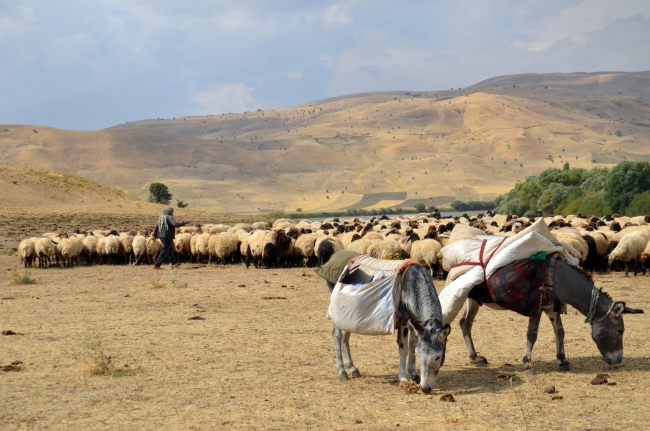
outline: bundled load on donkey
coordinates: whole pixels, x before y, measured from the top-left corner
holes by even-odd
[[[549,230],[543,219],[539,220],[513,237],[501,237],[468,235],[442,249],[445,267],[449,271],[448,284],[439,295],[445,323],[452,323],[466,301],[465,314],[460,323],[471,361],[478,365],[487,363],[486,359],[477,355],[471,336],[471,327],[480,305],[486,304],[499,309],[507,309],[529,317],[528,336],[524,363],[528,372],[532,372],[531,357],[542,312],[547,312],[556,336],[557,356],[562,370],[570,370],[570,365],[564,354],[564,330],[560,315],[567,303],[586,316],[586,323],[592,324],[592,336],[607,364],[618,364],[623,357],[622,335],[624,330],[622,313],[642,313],[642,311],[627,308],[623,302],[616,302],[595,286],[589,277],[577,269],[580,255],[573,247],[557,239]]]

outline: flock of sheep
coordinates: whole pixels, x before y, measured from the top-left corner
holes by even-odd
[[[441,247],[462,238],[454,237],[454,226],[464,224],[481,234],[511,236],[532,224],[536,219],[506,215],[494,215],[489,212],[475,217],[464,216],[444,219],[438,214],[422,214],[395,218],[373,217],[368,220],[331,218],[321,222],[302,220],[278,219],[271,225],[265,222],[230,224],[209,224],[183,227],[178,230],[175,241],[175,250],[180,261],[203,263],[218,262],[223,264],[240,262],[260,268],[323,265],[335,251],[346,249],[381,259],[398,259],[411,258],[428,268],[432,276],[443,277]],[[616,215],[601,218],[579,216],[547,217],[546,222],[558,239],[568,243],[581,253],[581,266],[590,271],[619,270],[625,268],[644,271],[650,264],[650,215],[630,218]],[[19,254],[26,268],[37,264],[41,268],[47,268],[55,261],[57,265],[69,266],[81,264],[129,264],[135,262],[150,264],[154,262],[161,248],[161,241],[151,239],[152,229],[125,232],[92,230],[67,233],[44,233],[41,237],[25,239],[19,245]]]

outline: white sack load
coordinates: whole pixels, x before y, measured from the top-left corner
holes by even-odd
[[[375,259],[365,255],[361,255],[342,273],[331,294],[328,316],[339,329],[365,335],[382,335],[393,334],[395,327],[395,313],[400,303],[402,278],[398,270],[407,262],[403,260],[393,261]]]
[[[580,254],[571,246],[555,238],[550,232],[544,220],[540,218],[537,222],[513,237],[481,236],[474,239],[465,239],[449,245],[441,250],[445,264],[445,268],[449,270],[448,284],[439,295],[445,323],[451,323],[459,313],[471,289],[493,275],[499,269],[517,260],[526,259],[535,254],[541,252],[552,253],[557,252],[564,261],[574,267],[578,264]]]
[[[401,288],[398,284],[401,280],[401,275],[395,275],[366,284],[355,285],[351,284],[337,283],[331,295],[329,311],[329,316],[338,328],[347,331],[367,335],[384,335],[393,333],[395,326],[395,312],[400,300]]]

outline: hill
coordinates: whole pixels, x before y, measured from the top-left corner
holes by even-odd
[[[357,207],[411,206],[416,201],[442,206],[454,200],[488,200],[512,188],[515,182],[553,166],[560,167],[567,161],[574,167],[612,166],[623,160],[650,161],[650,100],[646,95],[650,72],[627,73],[519,75],[495,78],[461,90],[426,92],[394,92],[366,93],[323,100],[296,107],[233,114],[137,121],[98,131],[71,131],[39,126],[0,125],[0,160],[75,173],[107,185],[118,186],[136,196],[147,197],[150,182],[163,181],[175,197],[190,203],[190,208],[227,212],[253,212],[275,209],[317,211]]]

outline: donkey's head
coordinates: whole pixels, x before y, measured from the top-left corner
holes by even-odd
[[[440,368],[444,363],[447,338],[451,330],[449,323],[443,326],[441,322],[437,321],[425,321],[422,326],[416,322],[409,320],[409,324],[419,337],[415,350],[416,355],[418,359],[420,371],[420,381],[419,386],[423,393],[428,394],[435,387],[437,375]]]
[[[633,309],[626,307],[624,302],[609,303],[609,311],[602,320],[598,319],[592,323],[592,338],[596,344],[603,358],[603,361],[611,365],[620,363],[623,357],[623,342],[624,324],[622,314],[634,314],[643,313],[643,310]]]

